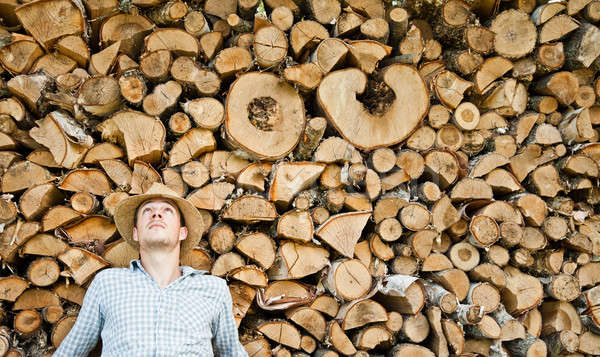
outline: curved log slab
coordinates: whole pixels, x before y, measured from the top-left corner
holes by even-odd
[[[357,69],[347,69],[333,72],[325,76],[318,88],[317,97],[319,104],[323,109],[329,121],[343,137],[353,145],[361,149],[369,151],[379,147],[391,146],[405,140],[416,128],[428,111],[429,106],[428,93],[423,80],[414,68],[404,65],[391,65],[382,71],[381,79],[386,85],[382,84],[377,88],[370,88],[366,75]],[[358,94],[363,94],[364,98],[363,102],[357,100]]]

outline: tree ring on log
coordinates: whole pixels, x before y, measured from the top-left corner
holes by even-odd
[[[366,103],[360,102],[358,94],[365,92],[368,80],[366,75],[358,69],[352,68],[332,72],[325,77],[318,88],[317,96],[319,104],[323,109],[329,121],[343,137],[356,147],[368,151],[381,147],[385,147],[400,143],[410,135],[428,112],[429,104],[429,95],[424,81],[419,73],[411,66],[400,64],[395,64],[383,69],[381,76],[382,80],[393,92],[394,100],[388,105],[375,105],[369,101]],[[384,102],[392,97],[390,92],[382,98]]]
[[[268,160],[276,160],[285,156],[295,148],[299,141],[305,125],[304,105],[302,99],[292,86],[270,73],[251,72],[240,76],[231,86],[227,97],[225,115],[225,129],[229,143],[246,151],[253,157]]]

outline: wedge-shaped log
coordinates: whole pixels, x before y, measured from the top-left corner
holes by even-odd
[[[347,336],[344,331],[335,320],[331,320],[328,324],[328,337],[335,350],[339,352],[344,355],[354,355],[357,351],[351,340]]]
[[[241,282],[233,282],[228,285],[233,303],[233,314],[238,328],[242,320],[245,316],[253,301],[257,292],[256,291],[257,289],[251,287]]]
[[[116,159],[108,159],[104,160],[100,160],[99,163],[106,173],[115,184],[121,189],[127,191],[131,188],[132,176],[132,171],[130,167],[124,162],[120,160]]]
[[[433,334],[431,343],[433,351],[435,352],[438,357],[448,357],[449,353],[447,341],[444,334],[442,325],[441,320],[441,311],[439,307],[434,306],[426,311],[426,315]]]
[[[305,210],[290,210],[282,215],[278,221],[277,226],[277,235],[280,237],[294,240],[302,242],[309,242],[312,240],[314,231],[313,222],[309,212]]]
[[[554,96],[561,105],[569,105],[576,99],[578,88],[578,79],[570,72],[563,71],[561,72],[556,72],[542,78],[535,83],[534,90],[540,94]]]
[[[75,35],[70,35],[63,37],[57,42],[56,47],[57,51],[70,58],[76,62],[81,68],[86,68],[90,57],[90,51],[86,43],[81,36]]]
[[[284,321],[275,320],[261,323],[257,328],[258,331],[262,333],[268,338],[274,341],[283,345],[288,346],[295,349],[299,349],[301,341],[301,335],[298,329],[288,322]]]
[[[298,279],[317,272],[329,264],[329,251],[323,248],[313,244],[302,244],[291,241],[285,241],[280,244],[278,250],[276,260],[268,272],[269,279],[277,280],[290,279]]]
[[[274,169],[273,179],[270,186],[268,199],[276,204],[286,208],[291,201],[299,192],[308,188],[317,180],[325,168],[325,164],[306,162],[288,162],[276,165]]]
[[[219,178],[223,176],[233,179],[245,168],[250,164],[250,162],[234,152],[222,150],[216,150],[207,153],[201,156],[200,160],[205,166],[209,168],[211,179]]]
[[[326,331],[327,323],[323,315],[317,310],[313,309],[309,307],[303,306],[290,310],[286,311],[286,317],[303,328],[318,340],[322,342],[326,335]]]
[[[391,357],[434,357],[436,356],[431,350],[426,347],[414,344],[407,343],[403,343],[395,346],[391,349],[390,354]]]
[[[352,329],[376,322],[383,322],[388,320],[387,313],[384,307],[379,303],[370,299],[359,299],[347,303],[341,306],[338,312],[337,319],[342,321],[341,322],[343,330],[348,330]]]
[[[494,152],[480,156],[480,157],[474,159],[469,172],[469,177],[477,178],[485,175],[489,173],[493,170],[497,168],[505,165],[509,163],[509,161],[507,157],[501,154]]]
[[[246,234],[240,237],[236,243],[235,246],[237,250],[250,259],[256,262],[264,269],[269,269],[275,260],[275,244],[269,236],[261,232],[256,232],[254,233]]]
[[[76,316],[70,316],[66,315],[60,319],[57,323],[53,325],[51,332],[51,337],[52,344],[54,348],[58,348],[58,347],[67,335],[74,325],[77,318]]]
[[[496,80],[513,68],[512,62],[505,58],[497,55],[497,57],[487,58],[475,74],[474,87],[477,92],[481,94],[485,93],[490,85]]]
[[[53,111],[45,117],[37,122],[38,127],[31,129],[29,133],[32,138],[49,149],[53,156],[55,162],[64,168],[71,169],[77,167],[82,160],[87,151],[93,144],[93,140],[91,136],[87,135],[77,122],[66,113],[61,111]]]
[[[16,276],[7,276],[9,277],[0,278],[0,286],[1,290],[0,296],[0,300],[4,300],[8,301],[13,302],[26,290],[29,284],[26,280],[20,277]]]
[[[339,309],[339,304],[335,298],[328,294],[322,294],[315,298],[309,306],[331,317],[335,317]]]
[[[43,233],[41,234],[35,234],[32,238],[25,242],[21,248],[21,252],[24,254],[28,254],[42,256],[56,257],[62,253],[69,248],[68,244],[62,240],[52,235]]]
[[[106,261],[110,263],[111,267],[121,267],[125,268],[128,267],[131,260],[139,258],[139,252],[126,241],[124,239],[120,239],[107,245],[106,245],[104,253],[102,256]],[[183,259],[182,262],[183,265]]]
[[[48,170],[40,166],[29,161],[21,161],[12,165],[7,169],[2,178],[2,192],[7,193],[21,191],[33,186],[51,181],[55,179]]]
[[[115,159],[119,159],[123,158],[123,150],[118,146],[112,143],[108,142],[103,142],[95,145],[89,149],[83,161],[84,164],[98,164],[100,160]]]
[[[527,311],[537,306],[542,299],[543,295],[543,289],[542,285],[538,279],[532,276],[523,273],[516,268],[509,266],[504,269],[504,270],[507,275],[507,284],[506,288],[502,293],[502,301],[508,312],[512,314],[519,314]]]
[[[499,114],[509,116],[519,115],[525,111],[528,100],[528,94],[527,89],[524,84],[519,82],[513,78],[502,81],[498,81],[493,83],[490,88],[483,97],[480,108],[485,109],[495,109]]]
[[[103,171],[98,169],[77,169],[69,172],[63,179],[58,188],[62,190],[74,192],[88,192],[95,195],[104,196],[108,195],[111,191],[109,179]]]
[[[239,254],[235,252],[227,252],[229,253],[222,254],[215,260],[210,270],[211,275],[223,277],[231,271],[237,268],[244,266],[245,264],[244,258]]]
[[[107,75],[116,62],[121,42],[117,41],[111,45],[101,51],[94,54],[90,56],[90,62],[88,68],[88,72],[93,75]]]
[[[265,221],[273,221],[278,217],[277,212],[273,204],[262,197],[247,195],[234,200],[230,206],[226,208],[223,214],[223,218],[249,223]]]
[[[74,1],[66,0],[43,0],[43,1],[28,3],[15,9],[15,13],[22,25],[44,48],[48,49],[61,37],[67,35],[78,35],[84,33],[86,25],[82,6]],[[40,19],[45,19],[41,23]]]
[[[366,74],[372,74],[377,68],[379,61],[390,54],[392,50],[392,48],[376,41],[370,40],[359,40],[355,41],[349,41],[349,62],[354,66],[360,69]]]
[[[74,284],[59,283],[53,288],[53,292],[63,299],[67,301],[71,302],[80,306],[82,305],[86,290],[78,285]]]
[[[227,182],[215,182],[206,185],[194,191],[185,198],[198,208],[212,210],[220,210],[223,206],[228,196],[232,193],[236,186]]]
[[[153,23],[144,16],[137,14],[132,14],[121,13],[110,17],[102,23],[100,30],[100,40],[104,46],[112,44],[118,41],[121,41],[120,51],[132,58],[138,57],[140,51],[143,47],[143,38],[152,31]]]
[[[4,262],[15,263],[17,259],[17,254],[20,246],[21,246],[40,231],[40,224],[37,222],[25,222],[18,220],[17,222],[5,227],[3,231],[0,235],[0,256]]]
[[[493,193],[491,188],[484,180],[480,179],[467,178],[463,178],[454,186],[450,194],[450,198],[454,201],[460,201],[476,199],[488,199],[488,200],[493,198]]]
[[[171,80],[167,82],[159,84],[154,88],[153,92],[145,97],[142,105],[145,112],[150,115],[158,117],[166,113],[172,113],[177,102],[183,90],[182,86],[176,81]]]
[[[249,189],[253,189],[259,192],[265,192],[265,181],[270,174],[272,169],[272,164],[268,163],[252,163],[242,170],[239,174],[236,180],[237,185],[241,186],[242,188]]]
[[[362,158],[359,151],[354,148],[355,147],[345,140],[335,136],[324,139],[318,146],[314,154],[314,160],[318,162],[330,163],[339,162],[349,162],[353,164],[357,164],[361,162]]]
[[[443,104],[453,109],[457,107],[463,99],[465,91],[472,87],[473,83],[463,79],[451,71],[443,70],[435,75],[433,79],[433,85],[437,96]]]
[[[381,303],[388,311],[395,311],[404,314],[415,314],[421,311],[425,304],[426,295],[423,286],[419,283],[417,278],[409,276],[396,274],[384,278],[382,285],[379,286],[379,292],[375,295],[374,299]]]
[[[43,50],[32,37],[22,38],[24,39],[15,40],[1,49],[0,50],[0,61],[4,67],[13,74],[20,74],[28,72],[36,60],[43,55]]]
[[[386,328],[385,324],[374,324],[363,328],[354,336],[353,341],[354,345],[362,350],[370,350],[376,348],[388,349],[392,347],[394,339],[393,334]]]
[[[330,122],[342,136],[352,144],[360,149],[369,150],[396,144],[407,138],[417,126],[428,111],[429,103],[426,86],[422,78],[414,68],[404,65],[397,64],[384,68],[381,78],[389,88],[388,93],[383,101],[383,106],[375,105],[379,109],[374,111],[367,108],[355,97],[367,89],[367,76],[358,69],[348,69],[332,72],[323,79],[317,92],[318,101]],[[402,125],[396,124],[402,117]],[[362,128],[359,132],[356,128]]]
[[[13,306],[13,311],[36,309],[40,309],[47,306],[60,305],[60,301],[59,297],[53,292],[49,290],[37,288],[30,288],[22,293],[16,300]]]
[[[132,166],[135,160],[145,161],[152,164],[156,164],[161,160],[164,148],[166,131],[163,123],[158,119],[137,111],[125,110],[112,115],[110,118],[98,125],[97,129],[102,132],[102,138],[125,147],[126,149],[129,165]]]
[[[216,72],[206,69],[202,69],[196,64],[192,58],[188,57],[178,57],[172,64],[170,72],[172,78],[182,84],[186,90],[203,95],[211,96],[216,95],[220,88],[221,80]],[[203,115],[208,119],[223,121],[223,110],[222,105],[219,102],[220,108],[213,108],[214,112],[208,113],[204,113],[200,112],[199,115]],[[215,98],[198,98],[186,103],[201,102],[218,102]],[[195,116],[193,112],[197,110],[193,107],[189,112],[194,118]],[[196,121],[200,127],[206,127],[197,120]],[[188,108],[184,105],[184,110],[188,113]]]
[[[254,287],[261,288],[266,287],[268,280],[267,276],[262,270],[257,267],[253,265],[247,265],[234,269],[228,273],[228,277],[230,277],[233,279],[241,281],[246,284]]]
[[[216,149],[216,142],[211,131],[209,130],[198,128],[193,128],[183,135],[173,146],[173,147],[169,153],[169,166],[175,166],[183,164],[201,155],[202,153]]]
[[[161,28],[156,30],[145,38],[145,52],[151,52],[164,49],[171,51],[174,54],[178,56],[187,56],[195,58],[200,54],[199,45],[197,39],[182,29],[172,28]]]
[[[318,65],[312,62],[286,67],[283,74],[285,79],[290,82],[299,87],[300,90],[304,92],[311,92],[315,90],[321,82],[323,75],[322,71],[319,69]]]
[[[118,81],[114,78],[110,76],[95,76],[86,80],[79,88],[77,95],[77,105],[92,115],[103,116],[107,115],[117,110],[121,105],[121,100],[120,87]]]
[[[24,217],[28,220],[33,220],[38,219],[41,214],[50,207],[57,204],[64,199],[64,195],[59,191],[53,183],[47,183],[31,187],[25,191],[21,197],[19,203],[19,208]]]
[[[354,248],[368,220],[371,216],[371,212],[365,211],[343,213],[332,216],[320,226],[316,229],[315,234],[334,249],[343,255],[350,258],[354,255]]]
[[[317,65],[321,72],[325,74],[338,67],[346,60],[346,56],[348,53],[348,45],[339,39],[334,38],[330,38],[322,41],[313,53],[310,60]]]
[[[72,242],[99,241],[103,243],[116,234],[116,227],[107,216],[90,216],[79,222],[65,229],[66,232]]]
[[[44,71],[27,75],[22,75],[16,76],[7,81],[7,86],[10,92],[21,100],[29,109],[35,113],[39,113],[47,103],[42,103],[42,92],[51,85],[52,79]]]
[[[59,260],[69,267],[69,274],[74,280],[76,284],[81,285],[87,281],[99,270],[109,266],[109,263],[107,262],[99,256],[84,249],[73,247],[58,256]]]

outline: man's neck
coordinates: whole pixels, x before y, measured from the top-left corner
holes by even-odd
[[[157,283],[162,288],[164,288],[177,279],[182,275],[179,265],[179,251],[175,256],[172,251],[168,253],[160,252],[154,252],[150,253],[141,251],[140,254],[140,260],[143,267],[146,271]]]

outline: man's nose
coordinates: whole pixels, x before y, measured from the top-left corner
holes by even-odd
[[[152,216],[152,218],[162,218],[162,216],[161,212],[157,210],[158,211],[153,211]]]

